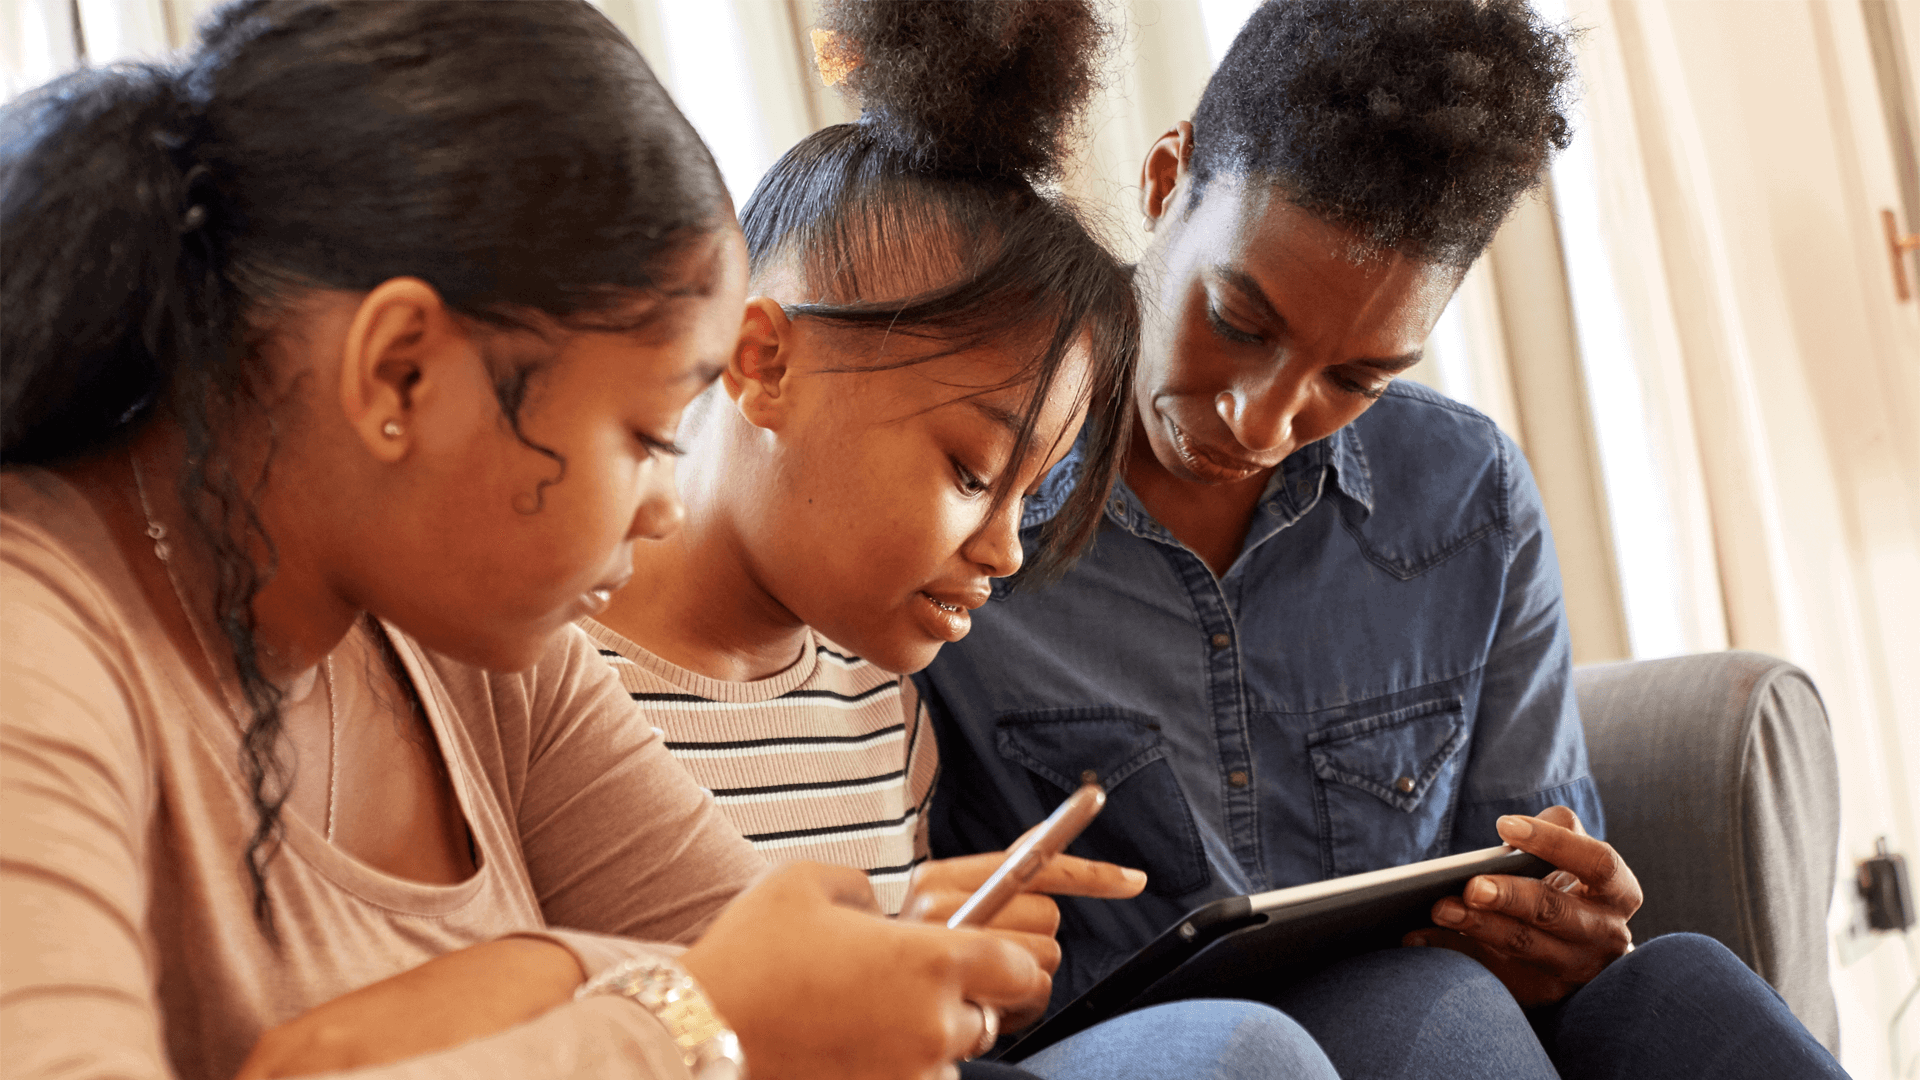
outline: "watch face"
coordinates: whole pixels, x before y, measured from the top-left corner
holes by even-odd
[[[745,1080],[744,1058],[737,1037],[731,1030],[723,1029],[695,1049],[701,1063],[693,1071],[696,1080]]]
[[[653,959],[635,959],[622,964],[594,979],[581,989],[580,994],[615,993],[628,998],[658,1018],[676,1043],[695,1080],[744,1080],[747,1072],[738,1039],[711,1007],[689,975],[670,962]]]
[[[724,1057],[715,1057],[707,1061],[693,1072],[695,1080],[745,1080],[745,1071],[739,1063]]]

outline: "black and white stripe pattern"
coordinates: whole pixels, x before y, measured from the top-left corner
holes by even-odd
[[[776,862],[807,859],[849,866],[866,871],[885,909],[897,910],[913,868],[926,859],[924,814],[937,768],[937,753],[925,712],[908,682],[816,637],[795,667],[767,679],[739,684],[710,679],[670,664],[590,620],[582,626],[597,640],[648,724],[663,731],[666,748],[711,792],[717,804],[755,846]]]

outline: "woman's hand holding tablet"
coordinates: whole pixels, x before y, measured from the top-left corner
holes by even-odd
[[[1555,805],[1535,817],[1508,815],[1496,822],[1501,838],[1513,847],[1535,855],[1560,868],[1540,880],[1491,874],[1470,880],[1461,897],[1438,900],[1431,913],[1439,928],[1408,933],[1405,944],[1447,947],[1471,955],[1499,977],[1523,1007],[1556,1002],[1597,976],[1605,967],[1633,948],[1628,921],[1643,902],[1643,893],[1632,871],[1612,846],[1587,834],[1572,809]]]

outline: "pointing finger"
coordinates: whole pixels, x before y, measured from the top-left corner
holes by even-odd
[[[1147,884],[1147,875],[1142,871],[1110,863],[1061,854],[1052,857],[1028,882],[1026,887],[1029,891],[1049,894],[1121,899],[1137,896]]]

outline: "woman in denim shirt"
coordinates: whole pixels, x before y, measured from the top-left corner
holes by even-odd
[[[1711,940],[1682,935],[1625,962],[1640,887],[1600,834],[1602,819],[1577,716],[1558,569],[1540,496],[1519,448],[1482,414],[1394,376],[1413,365],[1443,308],[1512,205],[1568,140],[1569,43],[1518,3],[1408,5],[1270,2],[1253,16],[1211,80],[1195,115],[1156,142],[1142,168],[1144,226],[1154,234],[1135,274],[1144,323],[1133,446],[1094,549],[1060,581],[1000,587],[965,642],[947,648],[919,682],[936,719],[945,770],[931,823],[936,856],[1000,849],[1086,777],[1107,785],[1111,802],[1075,852],[1147,870],[1149,892],[1133,902],[1065,902],[1054,1004],[1063,1005],[1199,903],[1510,842],[1563,868],[1543,882],[1484,877],[1433,910],[1437,926],[1408,941],[1449,947],[1364,957],[1272,998],[1315,1034],[1343,1075],[1710,1075],[1717,1068],[1832,1076],[1839,1068],[1757,979]],[[1645,1022],[1653,982],[1678,971],[1675,996],[1703,996],[1745,1018],[1716,1041],[1690,1022]],[[1070,457],[1027,508],[1024,527],[1043,524],[1078,480]]]

